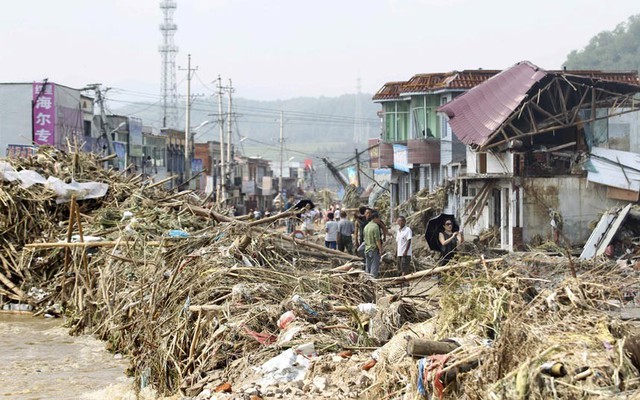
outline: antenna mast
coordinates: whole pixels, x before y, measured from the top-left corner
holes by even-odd
[[[176,0],[160,0],[160,7],[163,13],[163,20],[159,28],[163,37],[163,42],[159,47],[159,51],[161,55],[161,91],[163,114],[162,127],[168,127],[177,128],[177,100],[176,67],[176,56],[178,51],[178,47],[174,45],[174,36],[177,30],[177,26],[173,20],[173,15],[177,6]]]

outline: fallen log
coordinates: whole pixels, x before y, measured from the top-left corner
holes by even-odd
[[[388,278],[378,279],[378,282],[394,284],[401,283],[422,278],[428,276],[437,274],[442,272],[459,268],[467,267],[473,265],[484,262],[481,259],[457,263],[450,263],[444,266],[438,267],[433,268],[429,270],[421,271],[411,274],[403,276]],[[496,258],[492,259],[484,260],[485,263],[493,263],[503,261],[503,258]]]
[[[437,354],[446,354],[454,350],[460,345],[452,341],[434,341],[416,338],[411,338],[408,343],[406,351],[408,355],[419,358]]]

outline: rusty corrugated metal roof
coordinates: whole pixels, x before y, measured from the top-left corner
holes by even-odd
[[[527,96],[532,86],[548,75],[565,75],[573,79],[585,79],[635,85],[640,83],[637,72],[612,72],[591,70],[587,71],[546,71],[527,61],[523,61],[505,70],[448,103],[438,108],[438,112],[443,112],[448,116],[450,125],[453,131],[460,140],[466,144],[484,145],[493,133],[497,131]]]

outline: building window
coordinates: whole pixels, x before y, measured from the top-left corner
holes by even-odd
[[[407,140],[409,128],[409,102],[393,102],[384,104],[385,115],[384,113],[385,123],[384,141],[398,141]]]
[[[440,131],[442,139],[451,139],[451,129],[449,123],[447,119],[444,115],[440,114],[439,118],[440,120]],[[451,95],[443,95],[440,99],[440,105],[444,105],[451,101]]]
[[[87,137],[91,137],[91,133],[92,127],[91,121],[86,121],[85,119],[84,124],[84,136]]]
[[[426,96],[420,96],[412,99],[412,107],[411,112],[412,116],[413,128],[412,137],[422,139],[431,137],[431,138],[435,137],[429,127],[429,118],[428,110],[426,104],[427,99]]]

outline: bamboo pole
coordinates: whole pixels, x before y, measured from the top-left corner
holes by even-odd
[[[277,220],[295,215],[295,211],[291,210],[290,211],[286,211],[275,215],[270,217],[260,219],[249,223],[249,226],[255,226],[264,224],[268,224]]]
[[[80,248],[103,247],[111,247],[115,246],[119,243],[134,243],[134,241],[122,241],[117,240],[113,241],[108,241],[86,242],[74,242],[70,243],[64,242],[36,243],[32,243],[24,245],[24,248],[35,249],[60,248]],[[163,246],[168,245],[168,242],[160,241],[150,241],[145,243],[145,246]]]
[[[26,294],[11,281],[7,278],[4,274],[0,273],[0,281],[9,289],[18,296],[20,297],[20,300],[26,300]]]
[[[419,279],[423,277],[432,275],[440,273],[446,271],[459,268],[467,267],[478,263],[482,263],[481,259],[452,264],[451,261],[447,266],[436,267],[429,270],[421,271],[411,274],[403,276],[388,278],[378,279],[379,282],[395,284],[413,280]],[[496,258],[492,259],[484,260],[484,262],[488,264],[503,261],[503,258]]]
[[[152,184],[144,188],[146,189],[150,189],[161,185],[170,181],[176,177],[177,176],[173,175],[159,181]]]

